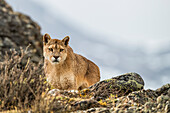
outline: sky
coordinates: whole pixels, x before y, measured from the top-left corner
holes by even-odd
[[[157,52],[158,49],[164,49],[162,46],[163,43],[168,45],[170,41],[170,21],[169,23],[170,17],[170,6],[169,8],[170,1],[168,0],[111,0],[87,0],[83,1],[77,0],[47,0],[37,0],[33,1],[42,5],[48,9],[52,14],[56,14],[56,10],[60,13],[57,15],[64,15],[66,20],[70,21],[73,25],[78,24],[82,29],[89,30],[89,32],[97,33],[107,35],[107,40],[111,42],[116,40],[112,40],[112,37],[118,36],[117,41],[122,42],[122,40],[130,45],[142,46],[148,53],[153,52]]]
[[[74,49],[79,48],[78,52],[84,55],[89,58],[93,59],[100,66],[102,75],[114,73],[118,74],[126,72],[134,71],[138,71],[143,74],[145,74],[146,84],[146,88],[156,88],[160,87],[164,83],[169,83],[168,77],[170,77],[167,70],[170,69],[170,52],[168,49],[170,46],[170,6],[169,8],[170,0],[86,0],[82,1],[78,0],[30,0],[32,4],[35,4],[43,7],[42,12],[46,13],[41,17],[37,17],[40,15],[33,15],[34,9],[37,6],[32,5],[32,7],[26,9],[26,1],[24,5],[23,0],[7,0],[13,7],[17,11],[23,12],[31,16],[34,20],[38,22],[42,28],[42,33],[46,33],[48,30],[54,36],[58,35],[58,37],[64,37],[64,33],[60,33],[60,29],[56,32],[46,25],[41,20],[41,18],[45,18],[51,28],[55,27],[53,21],[55,22],[55,18],[62,20],[64,24],[76,29],[80,31],[85,35],[90,36],[90,39],[81,39],[85,42],[80,44],[82,45],[89,44],[90,47],[91,40],[100,43],[93,43],[93,49],[89,50],[80,46],[75,43],[74,39],[72,39]],[[162,73],[166,73],[161,76],[159,84],[158,83],[159,79],[158,75]],[[152,77],[159,72],[159,74],[154,78],[158,78],[152,81]],[[131,63],[132,66],[129,66],[124,62]],[[112,65],[104,65],[104,64],[112,63]],[[61,32],[65,32],[67,31],[61,30]],[[95,56],[91,55],[95,52]],[[52,17],[48,15],[54,15]],[[99,47],[100,49],[96,51]],[[123,60],[121,61],[121,56]],[[106,77],[101,77],[104,79]],[[22,5],[20,4],[22,1]],[[110,60],[114,59],[114,61]],[[121,68],[121,64],[123,65]]]
[[[67,19],[73,22],[73,23],[80,24],[87,29],[89,29],[95,32],[100,32],[107,35],[113,36],[117,35],[126,38],[132,38],[138,40],[143,40],[143,36],[145,38],[154,39],[165,38],[165,39],[169,38],[170,34],[169,29],[170,31],[170,21],[169,23],[170,17],[170,10],[169,6],[170,2],[169,0],[137,0],[139,1],[133,0],[121,0],[117,1],[113,0],[92,0],[94,1],[88,0],[84,1],[76,0],[70,0],[72,1],[64,0],[54,0],[36,0],[35,2],[41,3],[44,7],[50,7],[49,9],[47,8],[51,13],[55,13],[57,9],[62,15],[66,15]]]

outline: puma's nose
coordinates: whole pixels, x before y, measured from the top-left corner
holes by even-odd
[[[57,60],[59,57],[60,56],[52,56]]]
[[[58,56],[53,56],[52,58],[52,62],[59,62],[60,61],[60,57]]]

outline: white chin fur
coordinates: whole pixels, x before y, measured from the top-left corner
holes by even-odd
[[[58,64],[60,63],[58,62],[51,62],[53,65]]]

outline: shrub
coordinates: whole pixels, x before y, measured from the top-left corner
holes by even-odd
[[[7,53],[4,57],[5,60],[2,62],[0,62],[0,111],[7,110],[17,109],[22,110],[27,110],[31,108],[33,110],[40,110],[40,106],[41,106],[41,110],[46,109],[48,105],[43,101],[45,96],[50,89],[50,85],[47,84],[43,71],[43,63],[41,62],[38,64],[33,63],[28,57],[27,62],[28,63],[24,64],[22,63],[23,59],[27,58],[30,53],[30,51],[28,51],[28,46],[25,50],[21,48],[19,52],[12,50],[11,49],[11,53],[10,57]]]

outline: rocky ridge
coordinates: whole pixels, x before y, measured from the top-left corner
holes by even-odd
[[[156,90],[147,89],[149,90],[147,90],[143,89],[144,85],[144,82],[140,75],[135,73],[127,73],[110,79],[101,81],[90,87],[86,89],[79,91],[63,91],[55,89],[54,89],[49,92],[49,97],[45,100],[52,100],[57,103],[53,104],[53,108],[55,112],[83,112],[87,113],[96,112],[104,112],[108,113],[112,112],[121,113],[125,112],[132,113],[130,112],[137,113],[135,112],[150,113],[158,113],[156,112],[162,113],[166,113],[170,112],[170,84],[167,84]]]
[[[40,26],[35,22],[28,16],[18,12],[14,12],[10,6],[4,1],[6,0],[1,0],[0,3],[0,61],[3,61],[3,58],[5,54],[5,52],[9,52],[7,53],[10,54],[10,49],[20,50],[20,47],[25,48],[30,44],[31,44],[30,49],[32,49],[32,54],[29,54],[29,57],[35,62],[39,62],[39,60],[42,55],[42,36],[40,32]]]

